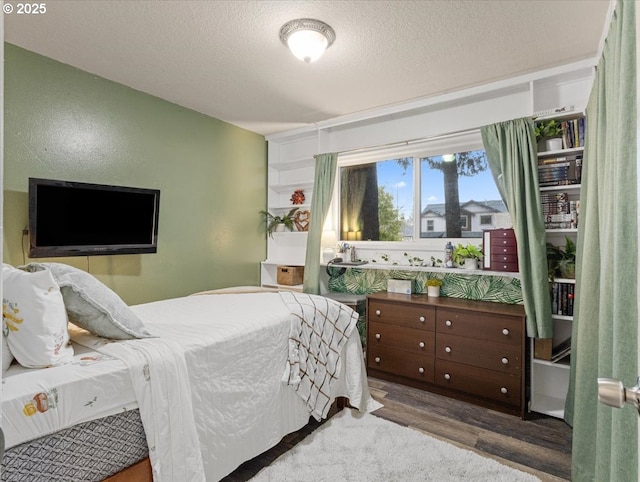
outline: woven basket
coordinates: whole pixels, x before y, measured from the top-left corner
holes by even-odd
[[[281,285],[293,286],[294,285],[299,285],[303,283],[304,267],[302,266],[277,266],[277,283]]]

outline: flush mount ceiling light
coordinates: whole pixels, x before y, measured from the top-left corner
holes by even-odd
[[[286,45],[296,57],[308,63],[316,60],[323,54],[326,49],[332,45],[335,39],[335,32],[330,26],[323,22],[315,19],[304,18],[292,20],[283,25],[280,30],[280,38],[284,45]]]

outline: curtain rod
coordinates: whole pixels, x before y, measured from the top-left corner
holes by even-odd
[[[474,129],[469,129],[457,131],[432,137],[428,137],[418,138],[402,141],[365,147],[350,149],[336,152],[339,155],[360,153],[364,153],[371,151],[411,145],[427,141],[434,141],[456,136],[463,134],[471,134],[480,131],[480,128],[472,128]]]

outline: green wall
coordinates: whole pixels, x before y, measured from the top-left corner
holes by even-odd
[[[27,240],[22,231],[27,225],[27,189],[29,177],[48,178],[161,189],[158,247],[157,254],[78,257],[39,260],[69,263],[89,271],[115,291],[130,305],[221,287],[259,283],[259,262],[266,257],[266,236],[260,228],[259,210],[266,208],[267,147],[265,137],[5,43],[4,145],[4,262],[14,265],[29,262]]]

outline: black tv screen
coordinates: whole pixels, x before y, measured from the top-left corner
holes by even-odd
[[[158,220],[160,191],[155,189],[138,188],[44,179],[29,178],[29,257],[47,257],[122,254],[155,253],[157,249]]]

